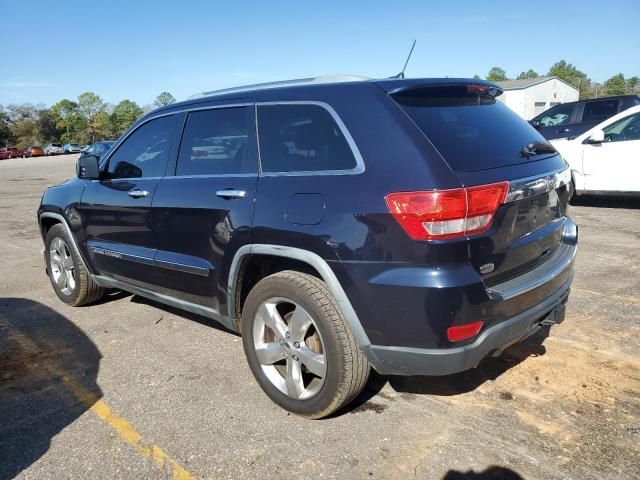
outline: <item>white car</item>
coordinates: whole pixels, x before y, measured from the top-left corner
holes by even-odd
[[[640,194],[640,106],[634,106],[606,120],[575,138],[550,140],[550,142],[569,164],[572,172],[575,194],[579,195],[585,193],[635,195]]]
[[[45,155],[53,155],[64,154],[64,149],[62,144],[58,143],[51,143],[47,145],[44,148]]]

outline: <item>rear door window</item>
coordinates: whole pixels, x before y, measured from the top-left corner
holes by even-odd
[[[249,132],[250,118],[253,109],[246,107],[231,107],[193,112],[189,112],[180,147],[176,175],[223,175],[247,173],[255,173],[257,165],[247,165],[247,154],[246,150]]]
[[[619,103],[619,99],[611,99],[613,100],[591,101],[585,103],[582,120],[584,122],[597,122],[605,120],[616,114],[618,111]]]
[[[259,144],[261,164],[263,172],[303,172],[344,171],[356,168],[357,162],[353,152],[339,125],[328,110],[318,104],[275,104],[271,105],[258,105]]]
[[[418,88],[394,94],[391,96],[409,116],[436,148],[454,171],[462,172],[494,168],[540,160],[554,154],[532,156],[528,159],[522,157],[520,153],[524,147],[533,142],[548,143],[537,131],[508,107],[487,92],[485,87],[477,85],[446,85]]]

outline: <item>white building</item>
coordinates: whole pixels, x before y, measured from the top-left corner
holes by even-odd
[[[529,120],[545,110],[557,104],[579,100],[579,93],[578,89],[566,82],[556,77],[539,77],[534,79],[512,80],[497,82],[503,89],[504,93],[497,98],[502,101],[516,113],[526,120]]]

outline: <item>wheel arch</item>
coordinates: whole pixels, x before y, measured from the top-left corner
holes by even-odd
[[[87,262],[77,244],[76,238],[73,234],[65,217],[58,213],[52,212],[42,212],[39,216],[39,224],[42,237],[44,242],[49,229],[58,224],[62,224],[67,232],[71,240],[72,246],[75,252],[81,260],[85,269],[91,274],[93,272],[89,267]]]
[[[264,244],[253,244],[243,246],[237,251],[231,264],[227,287],[229,316],[233,322],[238,323],[241,311],[239,304],[242,294],[240,281],[242,280],[243,268],[252,257],[276,257],[293,262],[298,265],[311,270],[306,272],[318,277],[324,281],[335,300],[358,346],[367,354],[370,341],[353,307],[340,283],[327,262],[318,255],[310,251],[293,247]]]

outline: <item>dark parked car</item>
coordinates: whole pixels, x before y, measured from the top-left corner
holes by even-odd
[[[537,131],[495,98],[502,93],[496,84],[470,79],[402,79],[340,82],[338,78],[300,81],[210,93],[149,112],[123,135],[99,163],[93,155],[78,159],[78,178],[46,190],[38,212],[48,274],[58,298],[72,306],[96,302],[106,289],[120,289],[215,319],[228,328],[241,333],[250,369],[267,395],[285,409],[312,418],[324,417],[356,397],[366,384],[371,366],[381,374],[414,375],[445,375],[476,367],[484,357],[493,356],[544,327],[562,321],[572,279],[578,229],[567,213],[570,173],[567,165]]]
[[[81,157],[91,155],[95,156],[99,159],[103,155],[112,147],[115,142],[113,141],[104,141],[100,142],[97,142],[88,146],[81,150]]]
[[[598,124],[624,110],[636,105],[640,105],[640,97],[633,95],[604,97],[561,104],[552,107],[530,120],[531,124],[548,140],[578,136]]]

